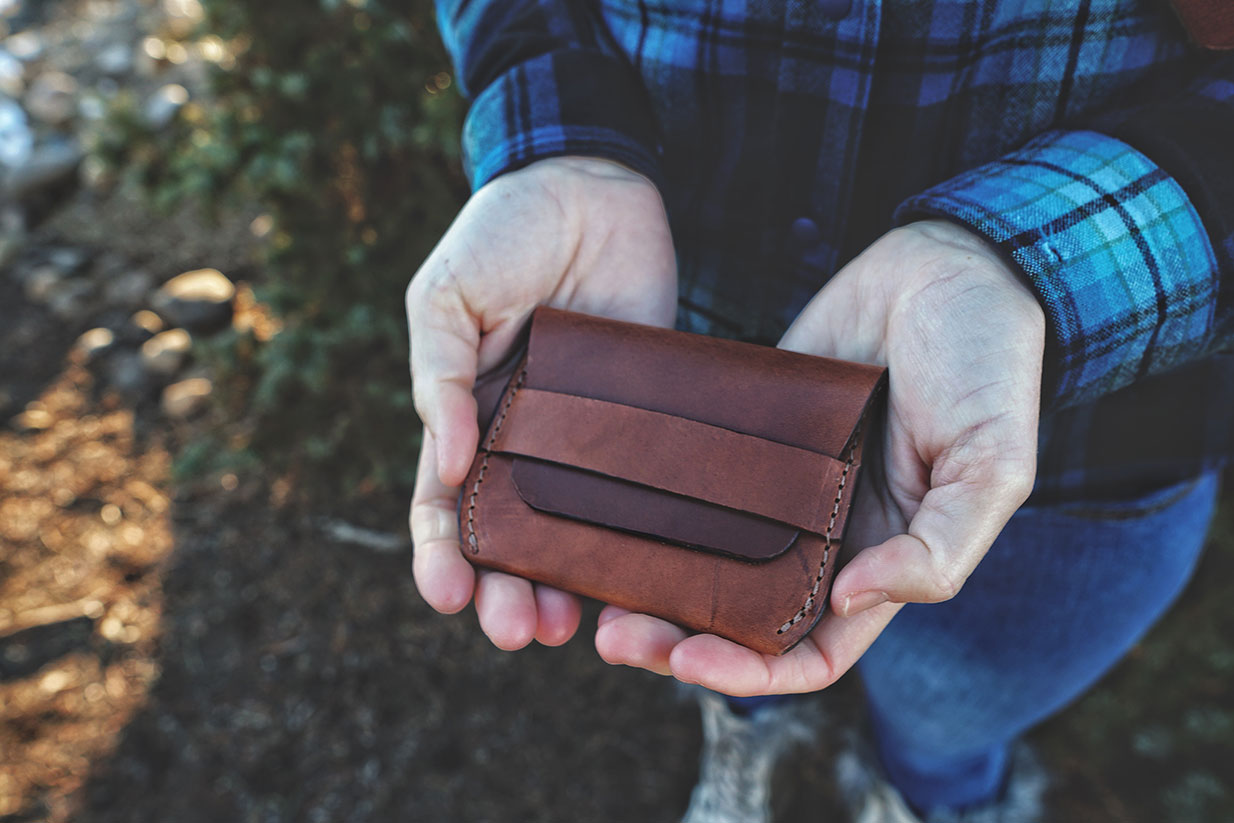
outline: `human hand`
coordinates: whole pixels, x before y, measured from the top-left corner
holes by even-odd
[[[888,418],[879,447],[868,452],[866,486],[853,514],[845,546],[860,549],[836,577],[831,596],[832,611],[797,647],[782,656],[763,655],[713,635],[689,635],[666,621],[609,607],[602,612],[595,642],[600,655],[609,662],[641,667],[729,694],[748,695],[812,691],[828,687],[855,663],[906,602],[941,602],[955,595],[1031,490],[1035,472],[1037,422],[1044,341],[1044,315],[1033,293],[982,238],[955,224],[925,220],[887,233],[837,274],[804,309],[780,341],[783,349],[889,366]]]
[[[456,613],[474,597],[481,628],[501,649],[518,649],[535,639],[549,646],[564,643],[576,631],[580,617],[579,599],[570,594],[503,573],[482,570],[478,577],[459,549],[456,501],[479,442],[474,384],[505,361],[532,309],[541,304],[629,321],[671,326],[676,308],[676,266],[668,224],[658,192],[647,179],[616,163],[581,156],[546,159],[493,180],[475,193],[411,281],[406,294],[415,407],[425,427],[409,521],[414,545],[413,575],[424,599],[441,613]]]

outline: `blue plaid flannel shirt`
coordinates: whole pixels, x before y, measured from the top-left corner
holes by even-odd
[[[1234,56],[1194,48],[1166,0],[472,0],[437,0],[439,25],[471,104],[462,139],[472,186],[546,156],[578,154],[615,158],[655,180],[665,200],[679,260],[680,328],[773,342],[831,274],[889,228],[926,216],[959,221],[994,242],[1023,270],[1049,321],[1037,498],[1109,494],[1174,480],[1223,464],[1234,444],[1234,144]]]

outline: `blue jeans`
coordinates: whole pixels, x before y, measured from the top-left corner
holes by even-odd
[[[943,604],[906,606],[859,663],[880,757],[892,782],[917,809],[957,808],[991,800],[999,794],[1005,775],[1010,744],[1025,731],[1078,697],[1117,662],[1175,600],[1193,571],[1215,508],[1219,475],[1212,473],[1131,501],[1068,504],[1043,507],[1026,506],[1016,513],[958,596]]]

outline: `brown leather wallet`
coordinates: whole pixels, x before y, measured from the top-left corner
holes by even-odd
[[[724,637],[763,653],[782,654],[804,637],[824,612],[837,555],[859,479],[866,422],[885,383],[886,369],[541,307],[534,312],[525,352],[498,400],[461,493],[458,516],[463,554],[475,565],[496,569]]]

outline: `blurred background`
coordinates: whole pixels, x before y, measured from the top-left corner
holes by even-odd
[[[466,195],[456,140],[463,110],[426,0],[0,0],[0,821],[676,821],[694,779],[700,736],[694,705],[657,676],[605,666],[592,652],[587,627],[566,647],[501,654],[483,639],[472,615],[436,616],[414,593],[405,520],[419,438],[406,371],[403,287]],[[1096,691],[1033,736],[1054,776],[1058,821],[1234,821],[1234,501],[1229,492],[1203,565],[1175,612]],[[786,769],[776,801],[781,820],[839,820],[829,776],[829,749],[860,711],[856,686],[848,680],[817,698],[828,720],[821,742]]]

